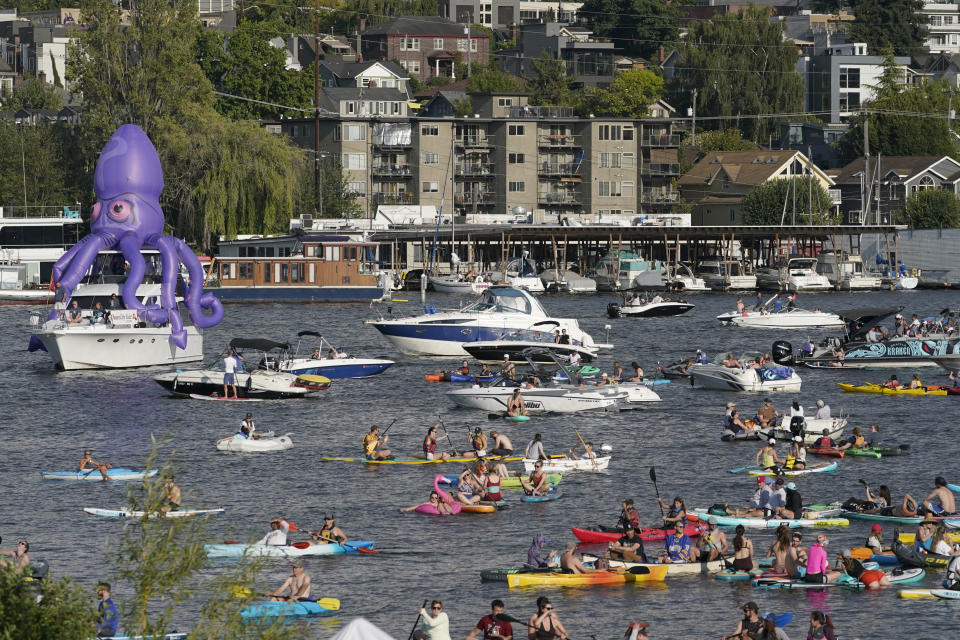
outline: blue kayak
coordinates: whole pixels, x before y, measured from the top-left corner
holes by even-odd
[[[563,495],[562,491],[552,489],[545,495],[540,495],[536,496],[530,495],[526,495],[521,498],[521,502],[532,503],[536,503],[554,501],[560,499]]]
[[[279,617],[329,616],[337,614],[335,610],[325,608],[316,602],[304,601],[293,603],[281,601],[271,601],[248,606],[241,610],[240,615],[245,619],[253,619]]]
[[[103,481],[102,473],[95,469],[87,469],[83,471],[40,472],[42,479],[49,480],[72,480]],[[112,480],[141,480],[148,476],[153,477],[158,473],[158,469],[152,469],[148,471],[140,470],[134,470],[126,468],[112,468],[107,470],[108,477]]]
[[[351,540],[341,545],[336,543],[304,545],[304,547],[289,545],[230,544],[211,544],[203,545],[208,557],[226,557],[237,558],[247,556],[284,557],[282,558],[309,556],[350,554],[359,554],[358,548],[372,549],[374,543],[370,541]]]

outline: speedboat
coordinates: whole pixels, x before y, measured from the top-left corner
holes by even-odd
[[[960,338],[950,337],[946,334],[931,334],[926,337],[895,337],[874,343],[868,340],[868,334],[873,327],[880,325],[884,319],[903,310],[899,308],[869,308],[839,311],[838,315],[846,322],[844,337],[828,337],[805,350],[801,349],[795,352],[790,342],[779,340],[774,343],[771,352],[776,363],[786,365],[802,365],[814,368],[852,368],[857,369],[880,368],[908,368],[940,366],[952,370],[960,369]]]
[[[693,309],[695,305],[682,301],[676,301],[656,296],[649,301],[635,296],[628,300],[624,299],[624,304],[612,303],[607,304],[607,313],[610,318],[629,317],[661,317],[681,315]]]
[[[102,321],[94,321],[93,308],[98,301],[104,309],[109,309],[112,294],[121,295],[120,284],[80,283],[71,296],[71,302],[76,300],[81,311],[81,321],[77,323],[59,319],[55,316],[44,321],[39,313],[31,314],[31,324],[35,327],[29,346],[29,351],[42,350],[48,352],[57,368],[63,370],[128,368],[178,364],[203,360],[203,337],[194,325],[184,325],[188,342],[183,350],[169,342],[171,330],[169,325],[156,325],[143,321],[136,310],[115,309],[104,315]],[[160,298],[161,284],[140,284],[136,292],[137,299],[145,305],[155,304]]]
[[[805,444],[813,445],[817,439],[823,436],[826,429],[827,436],[834,440],[839,440],[848,422],[846,418],[841,415],[828,418],[805,417],[802,431]],[[786,415],[772,428],[760,431],[764,439],[772,437],[779,440],[792,441],[794,434],[789,428],[790,418]]]
[[[809,257],[797,257],[782,261],[779,265],[758,269],[756,274],[758,287],[762,289],[794,291],[824,291],[831,288],[830,280],[816,271],[817,259]]]
[[[689,265],[682,263],[678,263],[674,269],[669,265],[665,265],[663,279],[665,287],[669,289],[687,292],[694,291],[709,291],[710,289],[702,278],[697,277]],[[639,282],[635,280],[635,285],[642,288]]]
[[[475,294],[485,290],[491,286],[489,282],[484,281],[483,277],[479,275],[467,278],[456,275],[448,276],[429,276],[429,282],[433,287],[435,291],[442,293],[465,294]]]
[[[845,326],[842,318],[836,314],[823,312],[816,309],[812,311],[798,308],[784,309],[778,312],[756,311],[745,311],[741,314],[734,311],[718,315],[717,318],[723,325],[728,326],[774,329],[839,328]]]
[[[706,260],[699,263],[696,275],[702,278],[707,286],[714,290],[751,290],[756,288],[758,279],[755,275],[746,273],[743,264],[734,260]]]
[[[846,290],[857,290],[876,289],[881,286],[881,280],[879,276],[870,274],[865,271],[863,262],[860,254],[841,251],[824,251],[819,254],[816,269],[818,273],[827,277],[833,287]]]
[[[792,392],[800,391],[802,382],[799,376],[789,367],[772,365],[769,363],[759,364],[763,358],[762,354],[749,352],[742,355],[735,361],[730,352],[717,355],[712,362],[707,364],[694,364],[689,367],[693,386],[708,389],[753,392],[769,391]],[[732,367],[725,363],[735,363]]]
[[[583,276],[569,269],[561,272],[555,269],[546,269],[540,273],[540,279],[542,280],[547,292],[592,293],[597,292],[597,284],[595,280]]]
[[[570,344],[590,349],[606,348],[610,345],[596,345],[589,334],[581,329],[576,319],[556,318],[549,316],[537,299],[528,290],[496,285],[481,294],[480,298],[458,310],[438,312],[434,306],[426,306],[424,315],[405,318],[381,317],[365,322],[371,324],[404,353],[416,355],[461,357],[468,354],[463,345],[471,342],[499,340],[515,332],[551,334],[556,330],[565,330],[570,337]]]
[[[535,348],[552,352],[563,358],[567,358],[574,352],[578,353],[582,362],[591,362],[597,355],[597,350],[585,348],[581,345],[554,343],[552,333],[520,331],[501,340],[471,342],[465,343],[461,346],[470,356],[482,363],[490,364],[503,362],[504,356],[508,356],[515,361],[525,349]],[[539,364],[552,363],[552,359],[542,359],[534,361]]]
[[[329,387],[329,379],[318,376],[305,379],[293,374],[277,371],[275,359],[268,356],[271,351],[287,349],[288,345],[263,339],[246,339],[234,338],[229,345],[238,355],[242,349],[249,349],[263,354],[259,360],[254,358],[240,362],[252,370],[237,370],[235,374],[237,397],[242,400],[270,399],[304,397],[326,386],[317,383],[325,380]],[[219,357],[204,369],[190,370],[176,370],[153,377],[156,382],[174,395],[203,399],[234,400],[224,396],[224,370],[223,357]]]
[[[279,361],[279,370],[298,375],[320,375],[331,379],[348,378],[363,378],[381,373],[394,364],[393,360],[352,357],[343,352],[342,348],[336,348],[319,333],[314,331],[306,330],[298,332],[298,344],[292,356],[284,351]],[[299,357],[299,351],[303,337],[319,337],[319,348],[314,349],[311,357]]]

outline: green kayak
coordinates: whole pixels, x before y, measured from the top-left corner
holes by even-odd
[[[849,456],[866,457],[878,459],[882,458],[882,453],[873,448],[854,448],[852,447],[845,450],[845,454]]]

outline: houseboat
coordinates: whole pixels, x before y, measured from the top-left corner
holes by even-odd
[[[49,286],[53,265],[67,249],[77,242],[82,221],[79,206],[29,206],[25,207],[0,207],[0,304],[44,304],[52,301],[53,293]]]
[[[302,235],[301,234],[220,242],[220,255],[212,261],[206,287],[223,301],[283,300],[299,300],[307,302],[350,302],[380,299],[389,289],[390,279],[380,272],[377,262],[377,243],[354,240],[348,235]]]

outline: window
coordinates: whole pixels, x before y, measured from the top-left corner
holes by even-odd
[[[466,52],[468,49],[467,39],[462,38],[457,40],[457,50],[461,52]]]
[[[498,106],[503,107],[509,107],[513,105],[513,99],[511,98],[498,98]]]
[[[402,113],[401,102],[391,102],[391,115],[398,115]]]
[[[840,88],[860,88],[860,67],[841,67],[839,80],[840,84]]]
[[[239,269],[238,279],[242,279],[251,280],[254,278],[254,264],[251,262],[241,262],[237,265]]]
[[[354,114],[356,110],[356,103],[353,101],[348,101],[345,103],[346,109],[346,113],[349,114]]]
[[[508,125],[508,135],[515,136],[520,136],[524,135],[524,125]]]
[[[469,50],[474,53],[478,52],[478,43],[479,39],[475,38],[468,39],[469,45]]]
[[[525,191],[525,183],[522,181],[509,181],[508,184],[508,191],[516,193],[523,192]]]
[[[420,60],[401,60],[401,66],[410,73],[415,74],[420,74]]]
[[[947,16],[943,16],[943,25],[947,26],[952,25],[953,25],[954,21],[954,17],[949,15]]]
[[[342,127],[343,131],[343,140],[354,141],[361,141],[366,140],[366,125],[360,124],[354,125],[345,125]]]
[[[422,192],[427,193],[434,193],[439,192],[439,181],[424,181],[422,184]]]
[[[633,181],[625,181],[621,183],[621,193],[622,197],[633,197]]]
[[[421,130],[421,136],[439,136],[439,129],[438,125],[422,125]]]
[[[367,159],[366,154],[343,154],[343,168],[353,170],[362,170],[366,169],[366,161]]]
[[[634,140],[634,128],[625,126],[623,129],[623,140]]]
[[[433,41],[433,49],[436,50],[442,50],[444,46],[443,39],[444,38],[434,38]]]
[[[400,44],[400,51],[420,51],[420,42],[419,38],[406,37],[401,39]]]
[[[525,154],[521,153],[508,153],[508,164],[523,164],[525,161]]]
[[[936,187],[936,183],[931,176],[923,176],[913,188],[913,192],[919,191],[923,191],[928,189],[932,189]]]
[[[622,140],[622,127],[619,125],[600,125],[599,127],[598,136],[599,140]],[[632,137],[632,129],[631,131],[631,139]]]
[[[598,196],[605,197],[617,197],[621,196],[621,187],[619,182],[613,181],[598,181]],[[632,188],[632,183],[628,183],[631,184],[631,190]]]
[[[347,191],[352,194],[359,196],[366,196],[366,182],[347,182]]]
[[[843,112],[857,109],[860,105],[860,94],[857,92],[853,92],[849,93],[839,93],[839,111]]]
[[[360,85],[362,87],[369,87],[370,79],[366,77],[363,77],[359,79]]]
[[[929,18],[929,25],[938,27],[942,25],[942,17],[938,15],[930,15]]]
[[[622,153],[622,168],[634,168],[634,153]],[[632,129],[630,130],[632,134]],[[626,129],[624,133],[626,133]]]
[[[432,165],[439,164],[439,153],[426,153],[426,152],[422,154],[422,164],[427,165]]]
[[[602,168],[621,168],[621,153],[609,153],[601,152],[599,155],[599,166]]]

